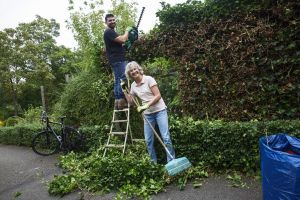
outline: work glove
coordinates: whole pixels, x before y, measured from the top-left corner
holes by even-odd
[[[129,32],[134,28],[132,27],[127,27],[126,30],[128,32]]]
[[[123,92],[123,93],[127,92],[128,88],[127,83],[123,80],[121,78],[120,83],[120,85]]]
[[[127,28],[131,28],[128,32],[129,36],[128,34],[128,39],[129,40],[125,41],[124,47],[126,50],[130,50],[135,40],[136,41],[138,38],[138,29],[135,27],[129,27]]]
[[[139,106],[137,107],[137,111],[140,113],[144,111],[149,108],[149,105],[147,104],[143,104],[145,105]]]

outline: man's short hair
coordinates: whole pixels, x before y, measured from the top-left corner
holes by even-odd
[[[114,15],[112,14],[106,14],[105,18],[105,22],[106,22],[108,18],[114,17]]]

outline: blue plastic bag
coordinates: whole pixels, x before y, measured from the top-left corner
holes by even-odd
[[[263,200],[300,200],[300,141],[298,138],[289,136],[285,134],[277,134],[266,137],[261,137],[259,141],[261,166],[262,180]]]

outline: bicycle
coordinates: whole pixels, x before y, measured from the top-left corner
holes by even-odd
[[[46,124],[45,125],[44,130],[40,132],[35,135],[32,141],[32,148],[34,152],[40,155],[46,156],[54,154],[60,151],[61,150],[65,152],[74,151],[80,150],[82,147],[82,142],[83,138],[81,133],[77,130],[71,127],[65,126],[64,122],[64,118],[66,118],[66,116],[60,116],[60,122],[56,122],[50,121],[45,111],[43,111],[41,117],[42,123]],[[59,134],[52,128],[50,124],[56,124],[60,125],[60,132]]]

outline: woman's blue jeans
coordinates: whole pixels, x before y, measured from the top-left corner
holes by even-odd
[[[114,84],[114,91],[115,99],[120,99],[124,98],[124,95],[121,88],[120,83],[120,79],[126,81],[125,69],[127,64],[127,61],[119,61],[121,62],[116,62],[111,64],[112,66],[112,71],[113,69],[115,79]]]
[[[155,113],[149,114],[145,114],[145,117],[151,124],[153,128],[157,123],[161,136],[161,137],[164,143],[167,147],[172,157],[166,152],[167,154],[167,160],[168,162],[175,158],[175,152],[173,148],[170,136],[168,123],[168,119],[167,110],[165,109],[163,110]],[[144,134],[148,152],[152,161],[156,163],[157,163],[157,159],[156,152],[154,146],[154,134],[150,126],[147,122],[148,121],[144,120]]]

